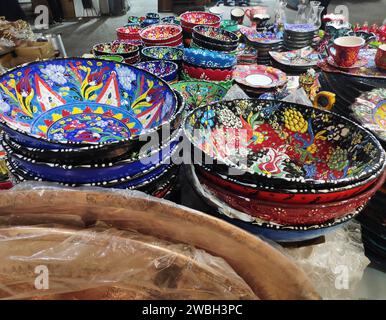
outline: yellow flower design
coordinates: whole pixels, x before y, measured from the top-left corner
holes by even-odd
[[[312,145],[308,146],[306,150],[310,153],[313,154],[317,151],[317,147],[316,144],[310,144]]]
[[[260,144],[264,142],[265,138],[265,136],[260,132],[254,132],[253,135],[254,143],[256,144]]]
[[[284,111],[284,115],[285,127],[293,132],[305,133],[308,129],[308,124],[305,120],[300,112],[294,109],[287,109]]]

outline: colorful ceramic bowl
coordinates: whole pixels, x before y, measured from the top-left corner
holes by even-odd
[[[190,12],[189,11],[180,15],[180,19],[181,25],[184,30],[188,32],[192,32],[194,26],[199,25],[204,25],[216,27],[219,27],[220,25],[221,18],[217,15],[205,12],[198,11]]]
[[[232,32],[237,32],[238,30],[238,25],[237,21],[231,20],[222,20],[221,23],[221,28],[222,28],[227,31]]]
[[[125,59],[131,58],[135,56],[139,53],[139,47],[134,45],[119,41],[115,41],[108,43],[98,44],[93,47],[93,52],[96,56],[107,55],[117,55],[117,54],[121,56]]]
[[[272,201],[268,201],[241,196],[235,194],[228,190],[221,187],[202,177],[198,176],[200,183],[204,186],[219,199],[233,208],[242,212],[247,215],[249,215],[251,219],[256,218],[272,223],[283,225],[311,225],[324,223],[333,219],[339,219],[355,211],[359,208],[363,208],[378,189],[384,183],[385,175],[377,181],[374,186],[369,188],[356,196],[348,199],[321,204],[300,204],[280,203]]]
[[[253,44],[257,44],[270,45],[277,44],[283,41],[279,34],[276,34],[272,32],[257,32],[256,29],[249,27],[241,27],[240,30],[241,34],[248,39],[246,40],[250,41]]]
[[[132,57],[125,59],[124,62],[126,64],[133,65],[139,62],[141,57],[140,56],[139,52],[138,54]]]
[[[262,65],[252,64],[238,64],[233,72],[233,77],[236,82],[240,84],[250,88],[263,89],[275,88],[283,86],[287,82],[287,78],[286,74],[282,71],[278,69],[271,67]]]
[[[171,120],[176,113],[178,104],[176,95],[166,82],[145,71],[123,64],[95,59],[70,58],[72,59],[57,59],[31,63],[9,71],[0,77],[0,93],[2,104],[0,116],[0,125],[11,138],[24,146],[36,147],[44,149],[65,149],[91,145],[96,146],[133,143],[138,140],[140,134],[156,131]]]
[[[134,25],[129,25],[124,27],[120,27],[116,29],[117,36],[119,40],[141,40],[140,33],[140,32],[142,29],[140,25],[138,24],[132,24]]]
[[[118,55],[100,55],[102,56],[98,56],[97,58],[110,61],[119,62],[123,62],[124,60],[124,58],[122,56]]]
[[[231,80],[232,78],[232,69],[217,69],[207,68],[197,67],[183,63],[182,69],[185,74],[192,78],[197,79],[211,81],[222,81]]]
[[[181,93],[185,99],[187,108],[187,111],[192,110],[198,107],[222,100],[226,94],[228,90],[222,86],[218,84],[212,82],[204,81],[181,81],[171,85],[171,87]]]
[[[179,39],[182,40],[182,28],[179,26],[171,24],[156,24],[158,25],[153,25],[145,28],[139,33],[144,43],[149,44],[155,44],[162,45],[162,43],[168,43],[173,42]]]
[[[362,127],[342,116],[323,110],[275,100],[242,99],[215,103],[209,106],[198,108],[190,113],[185,120],[184,131],[194,146],[212,158],[229,167],[239,170],[242,175],[237,176],[237,180],[255,183],[258,180],[280,188],[301,187],[308,189],[312,186],[327,189],[332,186],[343,186],[352,184],[370,177],[384,167],[386,154],[380,144],[372,134]]]
[[[251,217],[231,207],[219,199],[213,194],[201,185],[195,173],[193,166],[192,165],[187,168],[187,173],[191,183],[198,195],[211,207],[218,213],[214,214],[219,218],[224,220],[243,229],[244,230],[260,237],[262,236],[273,241],[287,243],[304,241],[314,239],[340,228],[346,223],[358,215],[358,210],[339,219],[336,219],[320,224],[305,226],[302,225],[298,226],[287,226],[270,223],[255,217]]]
[[[169,16],[161,18],[161,22],[164,23],[168,23],[173,24],[180,25],[180,22],[177,17],[173,16]]]
[[[176,63],[169,61],[157,60],[153,60],[155,61],[147,61],[136,64],[137,68],[145,70],[168,82],[173,82],[177,80],[178,76],[178,66]]]
[[[202,40],[197,38],[193,33],[192,38],[192,42],[199,47],[209,50],[225,52],[230,53],[236,51],[238,44],[230,45],[219,44],[207,41]]]
[[[132,16],[128,16],[128,24],[138,24],[142,23],[145,18],[145,17]]]
[[[121,179],[134,179],[162,165],[170,163],[170,158],[177,149],[180,137],[180,130],[171,137],[169,141],[159,148],[150,152],[141,152],[132,158],[112,163],[74,165],[69,166],[56,163],[39,162],[35,160],[27,158],[15,152],[6,143],[2,144],[7,153],[8,160],[12,162],[26,172],[32,177],[36,177],[45,181],[50,181],[73,185],[82,184],[86,184],[105,185],[115,180],[117,183]]]
[[[178,63],[182,61],[184,52],[184,50],[179,48],[163,46],[156,46],[152,47],[149,47],[142,49],[142,55],[146,58],[150,60],[165,60],[174,62]]]
[[[207,26],[200,25],[193,28],[193,33],[196,39],[202,40],[208,42],[231,46],[232,45],[238,45],[239,37],[235,33],[224,30],[224,29]]]
[[[315,33],[317,30],[317,28],[315,28],[314,24],[304,24],[294,23],[292,24],[289,23],[285,24],[284,28],[286,32],[297,34],[307,34]]]
[[[230,68],[236,65],[237,61],[236,57],[231,55],[200,49],[195,49],[189,48],[191,49],[184,49],[183,61],[195,66],[207,68],[216,68],[221,69]]]

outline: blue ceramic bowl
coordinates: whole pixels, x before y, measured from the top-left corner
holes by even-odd
[[[189,48],[191,49],[185,49],[184,52],[183,60],[188,63],[192,65],[207,68],[217,68],[219,69],[230,68],[236,65],[237,59],[235,56],[207,50]]]
[[[128,159],[113,163],[90,165],[76,165],[70,166],[53,163],[38,162],[27,158],[15,152],[4,143],[4,147],[8,155],[8,160],[25,172],[31,177],[35,177],[42,180],[56,182],[73,185],[83,184],[106,185],[114,182],[118,183],[121,179],[125,180],[134,179],[159,167],[169,162],[171,157],[176,150],[180,139],[181,130],[174,134],[173,138],[159,149],[153,151],[149,154],[138,156],[133,159]]]
[[[154,46],[152,47],[147,47],[142,49],[142,54],[146,59],[151,60],[162,60],[171,61],[177,63],[178,63],[182,62],[184,53],[184,50],[180,48],[164,46]]]
[[[67,149],[91,145],[95,147],[134,143],[143,134],[158,130],[163,125],[170,122],[177,109],[177,97],[168,84],[161,79],[143,70],[120,63],[95,59],[71,58],[67,59],[57,59],[31,63],[9,71],[0,77],[0,127],[14,140],[23,145],[46,149]]]
[[[164,23],[168,23],[180,25],[180,21],[176,18],[178,17],[172,16],[169,16],[161,18],[161,22]]]
[[[155,61],[147,61],[136,64],[135,66],[140,69],[148,71],[150,73],[155,75],[168,82],[173,82],[177,80],[178,74],[178,65],[175,63],[171,61],[157,60],[153,60]]]

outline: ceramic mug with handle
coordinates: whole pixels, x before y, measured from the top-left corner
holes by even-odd
[[[379,46],[375,57],[375,63],[378,68],[384,71],[386,71],[386,44],[384,44]]]
[[[240,8],[235,8],[231,10],[230,15],[231,13],[231,18],[233,21],[237,21],[238,24],[243,24],[243,22],[245,14],[244,10]]]
[[[327,47],[328,54],[332,57],[337,65],[343,67],[350,67],[354,65],[358,61],[359,53],[360,49],[365,46],[366,43],[364,39],[360,37],[350,36],[344,36],[334,40],[333,44]]]

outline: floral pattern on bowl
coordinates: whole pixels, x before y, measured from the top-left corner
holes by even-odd
[[[209,26],[200,25],[193,28],[193,32],[196,36],[196,38],[200,38],[205,41],[228,45],[237,44],[239,40],[239,38],[235,33],[227,31],[223,29]]]
[[[138,54],[139,52],[139,47],[125,42],[123,41],[115,41],[108,43],[98,44],[93,47],[93,51],[96,56],[103,55],[107,55],[111,54],[116,55],[120,55],[125,58],[129,58],[134,56]]]
[[[221,18],[218,16],[214,14],[209,13],[200,11],[196,11],[190,12],[189,11],[180,15],[180,19],[181,23],[182,26],[186,26],[192,28],[196,25],[206,25],[218,27],[220,24]]]
[[[184,126],[185,133],[195,147],[212,157],[231,167],[241,170],[252,180],[259,179],[285,185],[292,182],[306,186],[321,186],[350,184],[370,176],[384,166],[385,160],[385,152],[374,136],[370,133],[350,120],[333,113],[310,107],[279,101],[242,99],[221,102],[196,109],[187,116]]]
[[[144,42],[150,41],[148,42],[155,42],[164,41],[166,42],[174,40],[182,36],[182,31],[181,27],[176,25],[170,24],[159,24],[155,25],[152,25],[145,28],[140,32],[140,36]]]
[[[317,30],[313,24],[291,24],[287,23],[289,24],[285,24],[285,31],[300,33],[311,33],[317,31]]]
[[[280,34],[276,34],[272,32],[257,32],[256,29],[249,27],[241,27],[240,30],[241,34],[243,34],[249,41],[253,43],[266,44],[276,44],[282,42],[283,40]]]
[[[142,49],[142,55],[149,59],[164,60],[176,62],[178,62],[182,61],[184,53],[184,50],[179,48],[170,47],[164,46],[156,46],[152,47],[149,47]]]
[[[226,68],[230,68],[236,65],[237,61],[236,57],[232,55],[206,50],[200,49],[190,48],[184,50],[183,60],[188,63],[192,65],[207,68],[218,68],[222,69]]]
[[[176,63],[169,61],[159,60],[155,60],[153,61],[147,61],[139,63],[135,65],[136,67],[147,71],[157,76],[166,81],[171,82],[176,80],[178,75],[178,66]]]

